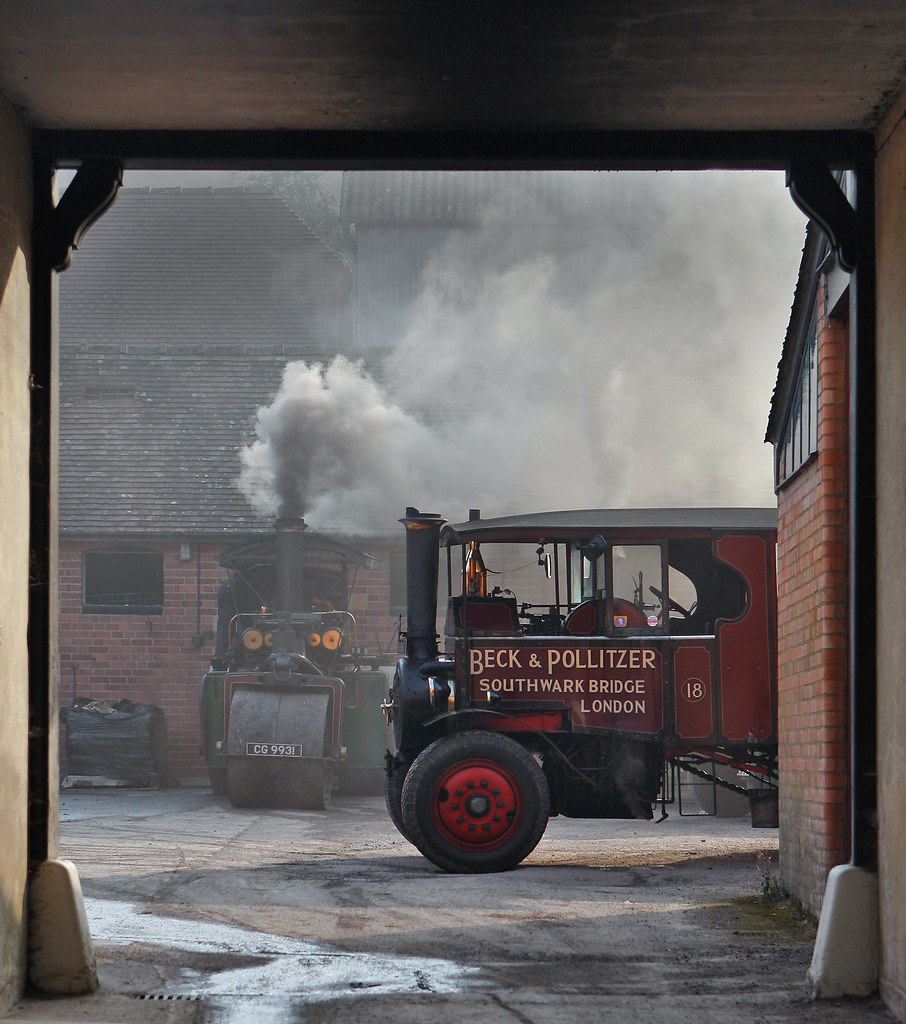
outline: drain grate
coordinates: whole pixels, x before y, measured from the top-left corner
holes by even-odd
[[[195,1002],[200,1001],[201,996],[197,994],[165,993],[156,992],[139,995],[137,998],[146,1001],[180,1001]]]

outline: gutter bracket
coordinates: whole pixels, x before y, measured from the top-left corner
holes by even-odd
[[[55,271],[63,271],[70,266],[73,248],[77,250],[83,236],[112,204],[122,184],[123,166],[118,160],[106,159],[91,159],[83,162],[72,181],[50,215],[46,235],[46,253],[49,264]]]
[[[816,222],[828,236],[842,270],[850,273],[855,269],[858,259],[858,240],[857,215],[828,166],[820,160],[808,158],[793,158],[789,163],[786,175],[786,183],[795,204],[808,217]]]

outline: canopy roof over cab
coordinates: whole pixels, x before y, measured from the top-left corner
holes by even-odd
[[[303,559],[318,560],[333,560],[363,566],[371,566],[375,560],[373,556],[331,536],[309,530],[305,532],[302,550]],[[219,563],[222,567],[245,570],[252,566],[264,564],[277,566],[277,543],[275,534],[270,536],[253,538],[231,545],[222,552]]]
[[[486,519],[475,518],[463,523],[445,525],[440,534],[440,546],[447,547],[472,541],[493,543],[522,542],[536,543],[585,539],[597,534],[620,535],[621,539],[661,536],[665,534],[702,535],[712,531],[777,531],[777,508],[723,507],[719,508],[657,508],[568,510],[533,513]]]

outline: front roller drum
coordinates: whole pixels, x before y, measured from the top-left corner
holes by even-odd
[[[551,801],[546,780],[535,758],[514,740],[496,733],[472,731],[437,740],[418,756],[407,773],[402,789],[401,810],[405,834],[428,859],[446,871],[460,873],[481,873],[508,870],[518,865],[535,847],[546,829]]]
[[[231,703],[227,748],[226,783],[227,795],[235,807],[263,807],[323,810],[328,808],[337,768],[337,757],[330,757],[331,707],[329,694],[321,692],[268,691],[251,689],[235,689]],[[301,746],[301,756],[260,755],[248,753],[250,745]]]

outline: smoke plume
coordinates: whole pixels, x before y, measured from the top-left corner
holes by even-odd
[[[273,511],[280,516],[307,515],[321,505],[351,501],[385,506],[383,491],[398,493],[418,486],[417,464],[434,442],[424,425],[401,409],[362,368],[339,354],[328,364],[296,362],[287,365],[279,392],[271,405],[258,411],[256,442],[241,452],[240,487],[257,507]]]
[[[471,506],[488,515],[559,508],[773,503],[771,455],[762,438],[804,237],[804,220],[787,197],[780,175],[747,173],[632,174],[552,175],[557,187],[580,190],[556,207],[521,200],[522,223],[492,204],[483,213],[481,231],[455,230],[424,267],[420,292],[406,313],[405,326],[375,374],[341,356],[327,365],[292,364],[272,406],[259,412],[257,442],[243,454],[242,488],[261,507],[301,513],[323,529],[388,532],[408,504],[460,519]]]

